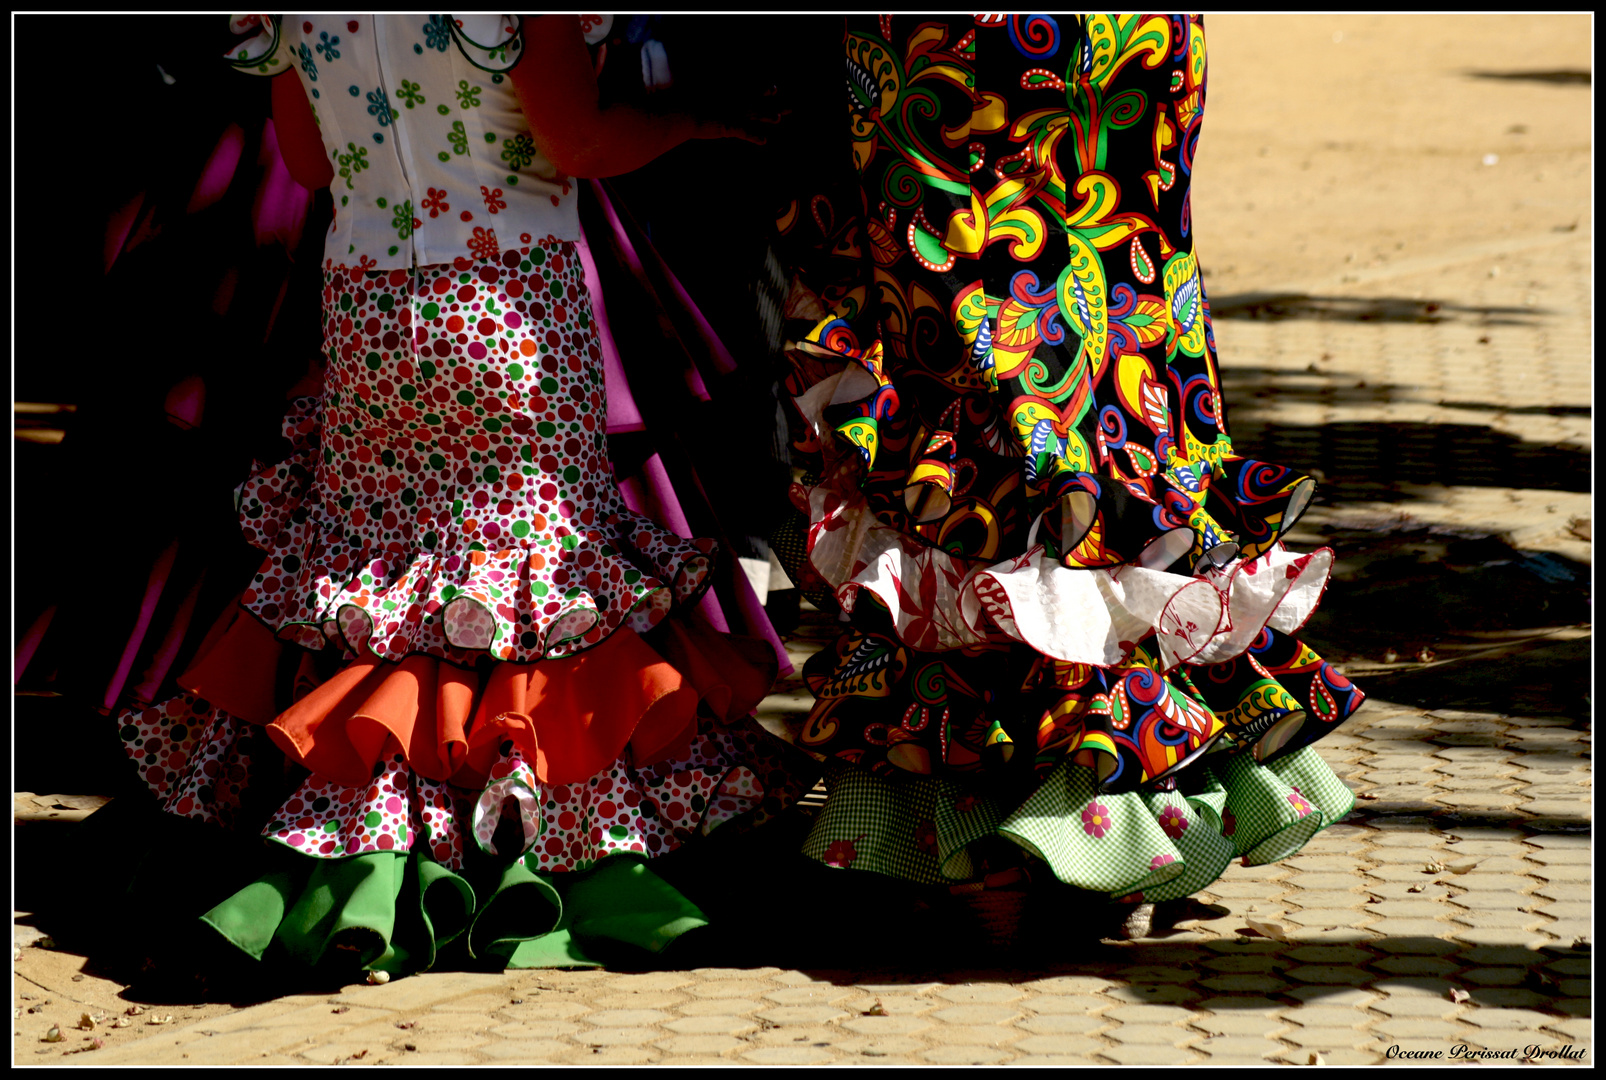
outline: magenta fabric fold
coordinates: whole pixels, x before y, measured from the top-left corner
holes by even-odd
[[[56,605],[51,605],[42,612],[20,637],[15,653],[14,684],[20,681],[44,637],[57,610]]]
[[[691,318],[697,333],[708,353],[716,373],[728,374],[736,370],[737,363],[668,265],[649,242],[643,245],[643,250],[638,255],[613,208],[602,183],[596,183],[598,197],[607,211],[620,243],[629,251],[635,266],[650,262],[654,270],[661,275],[681,309]]]
[[[718,630],[760,637],[769,642],[777,657],[781,675],[791,675],[793,667],[782,643],[744,573],[733,568],[729,576],[734,591],[737,610],[733,613],[735,617],[729,619],[713,588],[706,592],[700,606],[702,612]],[[643,465],[643,473],[647,476],[655,506],[662,506],[665,517],[659,517],[651,510],[637,510],[652,516],[679,535],[690,537],[692,533],[659,456],[655,454]],[[697,486],[696,494],[705,504],[709,501],[698,480],[694,475],[690,481]]]
[[[232,181],[242,156],[245,142],[245,133],[239,125],[230,123],[220,137],[217,144],[207,162],[186,208],[186,213],[195,213],[212,205],[222,198]]]
[[[256,243],[260,247],[276,242],[283,244],[287,250],[294,251],[299,246],[301,235],[311,204],[312,195],[292,178],[278,148],[275,127],[270,119],[264,126],[259,161],[264,167],[262,178],[257,189],[252,210]]]
[[[791,675],[794,669],[781,639],[775,630],[751,585],[745,572],[738,571],[732,575],[734,582],[740,623],[744,623],[749,636],[759,636],[769,642],[779,661],[779,676]]]
[[[658,301],[657,292],[653,287],[639,253],[631,242],[615,208],[603,185],[593,180],[592,187],[617,242],[622,258],[631,272],[654,300]],[[688,388],[699,400],[708,401],[710,396],[697,365],[693,362],[687,365],[684,375]],[[688,297],[686,303],[691,304]]]
[[[180,380],[170,388],[164,400],[164,409],[171,423],[187,430],[199,426],[203,419],[206,399],[206,389],[204,380],[198,376],[190,375]]]
[[[141,673],[140,681],[127,693],[129,699],[142,705],[155,701],[163,682],[173,667],[186,634],[193,620],[194,612],[206,575],[204,571],[186,595],[162,639],[147,669]],[[132,644],[137,651],[138,641],[137,637]]]
[[[167,546],[151,569],[138,615],[114,674],[105,691],[102,704],[108,710],[117,707],[141,644],[148,630],[177,554],[178,542],[174,541]]]
[[[737,363],[668,265],[651,245],[647,245],[642,259],[650,260],[666,281],[676,300],[691,318],[709,353],[717,373],[728,374],[736,370]]]
[[[124,249],[139,213],[144,207],[146,195],[142,190],[126,203],[114,211],[108,218],[104,251],[104,271],[108,273]]]
[[[633,476],[621,482],[620,489],[629,508],[648,517],[682,538],[694,538],[690,526],[659,455],[655,453],[643,462],[639,477]],[[640,478],[646,478],[646,488],[641,487]]]
[[[716,372],[723,375],[735,371],[737,363],[667,264],[648,243],[639,249],[633,243],[603,183],[592,181],[592,187],[626,265],[650,295],[662,305],[645,264],[648,260],[671,292],[675,303],[689,316]],[[791,674],[794,669],[782,642],[743,572],[729,574],[737,610],[727,613],[711,588],[704,596],[698,608],[714,627],[723,632],[741,632],[767,640],[775,653],[782,676]],[[633,477],[620,483],[620,490],[631,509],[643,513],[682,536],[692,536],[683,511],[659,457],[655,453],[641,469],[646,485]],[[695,360],[686,371],[687,384],[702,401],[710,398]],[[600,319],[605,359],[611,354],[618,364],[617,352],[604,322]],[[588,275],[596,273],[583,243],[581,249]],[[610,380],[610,433],[613,429],[611,398],[614,383]],[[595,276],[588,276],[588,287],[599,293],[592,285]],[[618,383],[625,383],[621,365]]]

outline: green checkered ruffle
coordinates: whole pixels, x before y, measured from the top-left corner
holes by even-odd
[[[1043,861],[1062,882],[1129,901],[1158,901],[1190,895],[1219,878],[1234,857],[1252,865],[1279,861],[1297,852],[1320,830],[1338,822],[1354,807],[1354,796],[1311,746],[1264,765],[1239,754],[1214,754],[1199,765],[1206,770],[1203,791],[1188,796],[1174,791],[1098,793],[1093,770],[1064,761],[1018,806],[1011,808],[942,777],[883,778],[838,762],[827,767],[827,799],[804,845],[804,853],[829,865],[869,870],[924,884],[954,884],[975,873],[968,847],[986,835],[1003,836]]]

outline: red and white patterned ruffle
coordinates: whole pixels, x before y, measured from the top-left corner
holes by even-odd
[[[257,467],[237,492],[245,538],[270,554],[242,597],[242,604],[285,637],[313,650],[338,640],[360,655],[366,647],[383,659],[398,660],[417,652],[463,663],[482,650],[498,659],[524,662],[570,655],[596,644],[623,626],[643,633],[662,621],[674,604],[694,600],[706,585],[715,555],[712,540],[680,538],[624,506],[615,489],[597,492],[600,510],[580,510],[540,535],[495,551],[473,547],[446,552],[373,550],[308,492],[320,455],[317,399],[299,398],[283,426],[294,452],[285,462]]]
[[[687,750],[664,762],[638,767],[627,753],[584,783],[544,784],[512,744],[506,744],[486,786],[477,792],[423,777],[410,770],[398,744],[392,742],[366,785],[343,785],[312,775],[274,812],[262,835],[307,856],[333,858],[383,851],[421,850],[449,869],[461,870],[468,843],[490,854],[511,857],[518,852],[497,851],[493,838],[504,814],[518,822],[523,863],[539,871],[578,871],[613,853],[664,854],[723,823],[746,815],[755,823],[779,813],[800,798],[813,778],[800,775],[802,758],[747,721],[729,726],[704,723]],[[189,694],[158,705],[122,713],[125,748],[165,811],[232,829],[239,826],[245,789],[253,780],[251,741],[253,726]]]
[[[1333,552],[1327,548],[1297,556],[1276,543],[1259,558],[1235,560],[1190,576],[1133,564],[1111,569],[1070,568],[1045,558],[1044,546],[1036,543],[1018,557],[990,565],[927,546],[878,521],[862,498],[819,485],[808,491],[810,563],[850,613],[866,591],[888,610],[901,641],[916,649],[939,652],[1007,637],[1059,660],[1110,668],[1124,661],[1138,641],[1156,634],[1164,671],[1183,663],[1217,663],[1242,654],[1265,626],[1288,633],[1301,627],[1318,606],[1331,570]]]
[[[368,788],[344,787],[312,778],[281,807],[263,834],[306,855],[334,857],[423,846],[437,862],[460,870],[467,843],[490,854],[508,857],[516,853],[498,850],[493,838],[505,814],[517,821],[524,865],[543,872],[582,870],[617,852],[662,855],[723,822],[752,813],[756,819],[780,812],[803,794],[803,782],[792,775],[797,763],[783,764],[772,739],[749,724],[726,727],[707,725],[682,756],[650,766],[634,766],[628,754],[582,783],[544,784],[511,746],[492,770],[490,782],[478,793],[421,778],[409,771],[400,752],[388,753]]]
[[[120,734],[125,752],[135,764],[142,779],[166,811],[232,829],[238,824],[247,787],[253,782],[252,725],[187,692],[155,705],[123,709],[118,715]]]

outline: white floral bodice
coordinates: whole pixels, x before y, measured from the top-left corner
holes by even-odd
[[[337,266],[389,269],[450,262],[459,257],[485,258],[544,239],[577,240],[580,236],[576,188],[537,149],[507,73],[523,52],[523,29],[518,15],[298,15],[235,15],[232,29],[249,38],[230,52],[230,60],[240,70],[267,75],[296,71],[309,97],[324,145],[336,173],[331,185],[335,214],[325,245],[325,258]]]

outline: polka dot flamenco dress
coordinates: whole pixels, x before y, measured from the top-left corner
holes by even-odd
[[[794,447],[812,466],[793,492],[792,577],[848,625],[804,670],[816,700],[798,744],[827,765],[828,799],[805,846],[819,861],[973,893],[1038,876],[1128,903],[1177,899],[1210,885],[1236,857],[1251,865],[1285,858],[1352,809],[1353,797],[1311,746],[1359,707],[1364,695],[1295,636],[1324,592],[1333,554],[1289,552],[1280,540],[1307,504],[1315,483],[1283,466],[1244,458],[1227,436],[1208,310],[1193,249],[1189,186],[1205,96],[1204,26],[1188,15],[849,17],[845,37],[847,128],[821,135],[822,152],[844,162],[841,182],[793,201],[778,222],[792,265]]]
[[[216,626],[170,700],[120,715],[124,745],[167,812],[267,837],[266,874],[202,916],[231,945],[252,958],[403,973],[430,967],[442,946],[461,937],[475,960],[514,967],[588,964],[620,942],[655,952],[706,919],[648,864],[725,823],[755,824],[778,813],[812,783],[813,765],[759,729],[749,716],[777,672],[769,643],[716,632],[695,609],[719,555],[712,541],[681,538],[625,506],[606,452],[602,356],[580,248],[574,207],[543,162],[488,156],[509,187],[529,179],[537,199],[482,199],[497,215],[453,214],[454,232],[429,235],[417,219],[366,214],[406,200],[353,184],[329,234],[322,301],[326,366],[322,397],[297,399],[283,425],[290,455],[257,468],[236,493],[243,532],[266,556],[236,608]],[[251,36],[236,62],[274,75],[277,60],[312,55],[305,43],[344,39],[298,70],[309,89],[330,88],[336,71],[362,88],[363,65],[397,55],[419,57],[408,83],[422,100],[462,78],[480,92],[440,95],[457,104],[512,98],[499,74],[518,55],[517,19],[451,28],[427,16],[320,24],[298,16],[236,24]],[[401,131],[422,142],[429,129],[393,112],[385,125],[355,107],[319,113],[326,145],[336,124],[372,126],[376,149]],[[518,133],[485,132],[527,155]],[[505,56],[475,45],[500,33]],[[450,202],[443,186],[412,205]],[[455,132],[444,105],[437,127]]]

